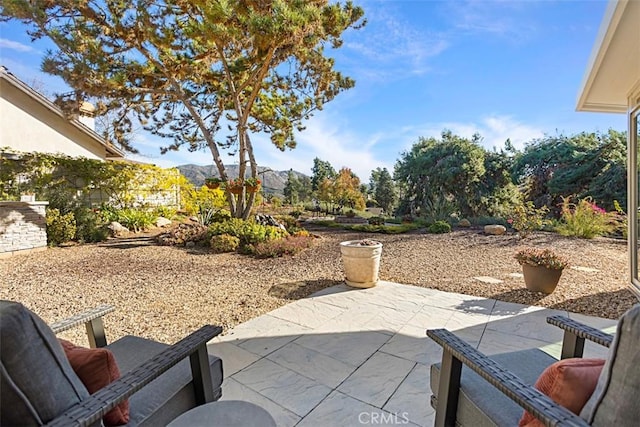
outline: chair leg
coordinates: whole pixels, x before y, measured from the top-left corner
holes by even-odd
[[[455,426],[460,384],[462,365],[461,361],[455,358],[452,353],[444,350],[441,368],[435,420],[434,427]]]
[[[86,329],[90,347],[93,348],[98,348],[105,347],[107,344],[102,318],[97,318],[86,322]]]
[[[581,338],[574,334],[569,331],[565,331],[563,341],[561,355],[561,359],[574,358],[579,358],[583,356],[585,342],[585,338]]]
[[[209,360],[206,345],[201,345],[197,351],[190,355],[190,361],[194,387],[195,392],[196,404],[199,405],[214,401],[213,387],[210,370]]]

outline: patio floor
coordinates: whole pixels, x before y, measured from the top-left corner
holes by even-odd
[[[430,405],[429,365],[441,359],[441,348],[425,336],[426,329],[446,327],[487,355],[515,350],[538,347],[559,358],[562,332],[544,321],[548,315],[562,314],[611,333],[615,327],[616,321],[566,312],[381,281],[375,288],[354,289],[344,285],[329,288],[241,324],[209,343],[209,352],[222,358],[224,367],[223,400],[235,399],[251,401],[266,409],[275,419],[278,426],[350,426],[364,424],[400,424],[412,426],[433,426],[434,412]],[[606,349],[587,342],[585,357],[605,357]]]

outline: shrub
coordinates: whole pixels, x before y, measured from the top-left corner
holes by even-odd
[[[568,261],[563,257],[559,256],[549,249],[541,249],[527,248],[519,251],[515,254],[514,258],[518,261],[520,265],[541,266],[551,269],[557,270],[561,270],[565,268],[569,265]]]
[[[286,255],[295,255],[310,247],[313,243],[313,238],[308,236],[290,236],[286,238],[263,242],[252,246],[251,251],[257,258],[271,258],[280,257]]]
[[[384,218],[377,216],[373,216],[368,219],[368,223],[371,225],[384,225],[385,221]]]
[[[345,213],[346,217],[350,218],[354,218],[356,215],[355,211],[351,209],[349,210]]]
[[[561,213],[561,222],[557,227],[557,231],[561,234],[567,236],[573,236],[590,239],[599,236],[613,233],[618,227],[616,219],[617,214],[609,214],[604,209],[599,207],[588,197],[581,200],[576,204],[570,203],[569,198],[563,198]]]
[[[76,236],[76,223],[73,212],[71,212],[61,216],[59,209],[47,209],[46,213],[47,235],[47,241],[49,245],[54,246],[70,241]]]
[[[104,241],[109,237],[109,231],[100,213],[91,209],[80,207],[75,209],[73,213],[76,223],[76,228],[75,239],[81,242],[88,243]]]
[[[198,220],[203,226],[208,226],[215,222],[217,210],[213,208],[208,208],[200,207],[197,216]]]
[[[210,243],[211,248],[214,253],[218,253],[233,252],[237,250],[241,241],[237,237],[226,234],[222,234],[220,235],[215,235],[211,238]]]
[[[245,246],[285,237],[289,235],[288,232],[277,227],[271,226],[264,226],[257,223],[236,218],[233,218],[227,221],[212,224],[209,228],[210,235],[228,234],[239,238],[241,249]]]
[[[299,237],[310,237],[311,235],[308,231],[304,229],[300,229],[292,233],[292,236]]]
[[[154,214],[159,217],[163,217],[169,219],[173,218],[176,215],[177,211],[176,209],[171,207],[165,206],[157,206],[154,210]]]
[[[297,220],[295,216],[289,215],[278,215],[273,218],[281,224],[284,225],[287,231],[291,233],[300,229],[300,225]]]
[[[128,208],[115,211],[115,219],[113,219],[129,229],[137,232],[145,230],[154,225],[157,218],[153,212],[142,210]]]
[[[542,229],[549,221],[544,218],[549,211],[548,207],[544,206],[540,208],[535,208],[533,202],[529,201],[518,205],[514,208],[512,218],[506,221],[517,231],[521,239],[528,236],[530,232]]]
[[[300,217],[301,216],[303,212],[299,210],[293,210],[288,214],[292,217],[296,219]]]
[[[450,224],[445,221],[443,221],[439,220],[429,226],[427,229],[429,233],[439,234],[451,232],[451,228]]]

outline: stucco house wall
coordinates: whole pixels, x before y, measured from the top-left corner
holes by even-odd
[[[8,72],[5,67],[0,67],[0,148],[7,147],[20,152],[37,152],[68,155],[74,157],[80,156],[95,159],[104,160],[123,159],[123,152],[109,145],[92,129],[78,120],[67,120],[61,110],[53,103]]]

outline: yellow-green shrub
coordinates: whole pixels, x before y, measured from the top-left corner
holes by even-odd
[[[49,245],[54,246],[70,241],[76,236],[76,223],[73,212],[71,212],[61,216],[59,209],[47,209],[46,213],[47,235],[47,241]]]
[[[240,242],[239,238],[232,236],[228,234],[213,235],[210,240],[210,245],[213,252],[216,253],[234,252],[238,249]]]

